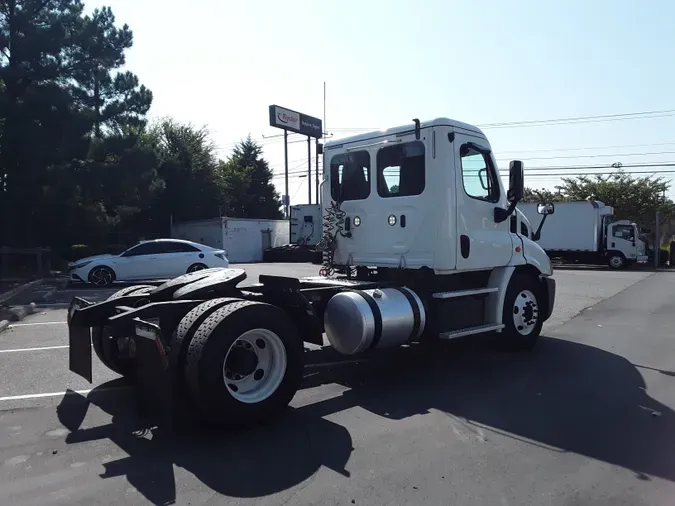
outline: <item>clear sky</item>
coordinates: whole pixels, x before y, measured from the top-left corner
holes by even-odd
[[[522,127],[484,128],[501,169],[508,169],[509,158],[525,161],[527,186],[552,188],[556,183],[556,176],[527,176],[537,167],[675,162],[675,3],[667,0],[640,2],[597,0],[527,0],[456,1],[452,0],[343,0],[339,2],[286,0],[192,0],[188,2],[109,0],[101,4],[89,0],[86,7],[111,6],[119,24],[128,23],[134,33],[134,47],[128,52],[127,65],[154,94],[151,117],[172,116],[178,120],[208,127],[224,159],[234,143],[249,134],[263,143],[266,157],[274,170],[276,187],[283,194],[283,145],[278,138],[262,139],[282,132],[269,126],[268,105],[275,104],[323,118],[323,82],[327,82],[326,129],[334,138],[409,123],[415,118],[449,117],[477,125],[665,110],[674,111],[659,117]],[[307,146],[302,137],[290,136],[296,143],[289,146],[291,204],[307,203],[307,180],[299,177],[299,170],[307,167]]]

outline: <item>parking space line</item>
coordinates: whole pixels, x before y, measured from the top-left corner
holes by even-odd
[[[68,348],[68,345],[59,345],[57,346],[38,347],[30,348],[16,349],[0,350],[0,353],[24,352],[31,351],[51,350]]]
[[[54,397],[77,394],[84,395],[91,393],[94,389],[88,389],[86,390],[69,391],[34,394],[30,394],[11,396],[0,397],[0,402],[5,401],[23,400],[41,398]],[[119,387],[100,388],[95,390],[95,394],[127,389],[131,388],[131,386],[117,386]]]
[[[10,324],[10,327],[20,327],[24,326],[43,325],[57,325],[66,324],[68,323],[64,321],[62,322],[40,322],[24,323]]]

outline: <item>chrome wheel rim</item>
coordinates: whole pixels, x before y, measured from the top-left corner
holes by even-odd
[[[112,273],[108,269],[98,268],[91,272],[91,280],[94,285],[101,286],[106,286],[112,283]]]
[[[532,292],[528,290],[522,290],[517,296],[514,302],[513,309],[513,320],[514,326],[517,332],[522,335],[528,335],[533,332],[539,318],[539,311],[536,298]]]
[[[197,272],[206,269],[206,267],[201,265],[193,265],[188,269],[188,273]]]
[[[244,403],[251,404],[262,402],[274,394],[283,380],[287,365],[287,355],[283,342],[277,334],[267,329],[253,329],[239,336],[230,347],[223,363],[223,379],[228,392],[237,400]]]

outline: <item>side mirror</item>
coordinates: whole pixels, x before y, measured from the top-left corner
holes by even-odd
[[[541,231],[544,223],[548,215],[554,214],[555,207],[553,203],[547,202],[549,203],[539,203],[537,207],[537,213],[543,215],[543,217],[536,231],[532,235],[532,240],[537,241],[541,238]]]
[[[537,209],[537,213],[543,215],[547,215],[554,214],[555,210],[555,208],[554,204],[549,202],[550,203],[542,203],[538,204]]]
[[[509,188],[507,192],[507,200],[511,203],[516,203],[522,200],[524,196],[524,166],[522,161],[515,160],[510,162],[509,175]]]

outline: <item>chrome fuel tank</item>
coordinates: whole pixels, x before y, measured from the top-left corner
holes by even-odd
[[[327,338],[334,349],[343,355],[351,355],[371,349],[399,346],[419,337],[424,330],[426,322],[425,310],[421,300],[412,290],[404,287],[364,290],[351,290],[338,293],[329,300],[324,315],[324,325]]]

